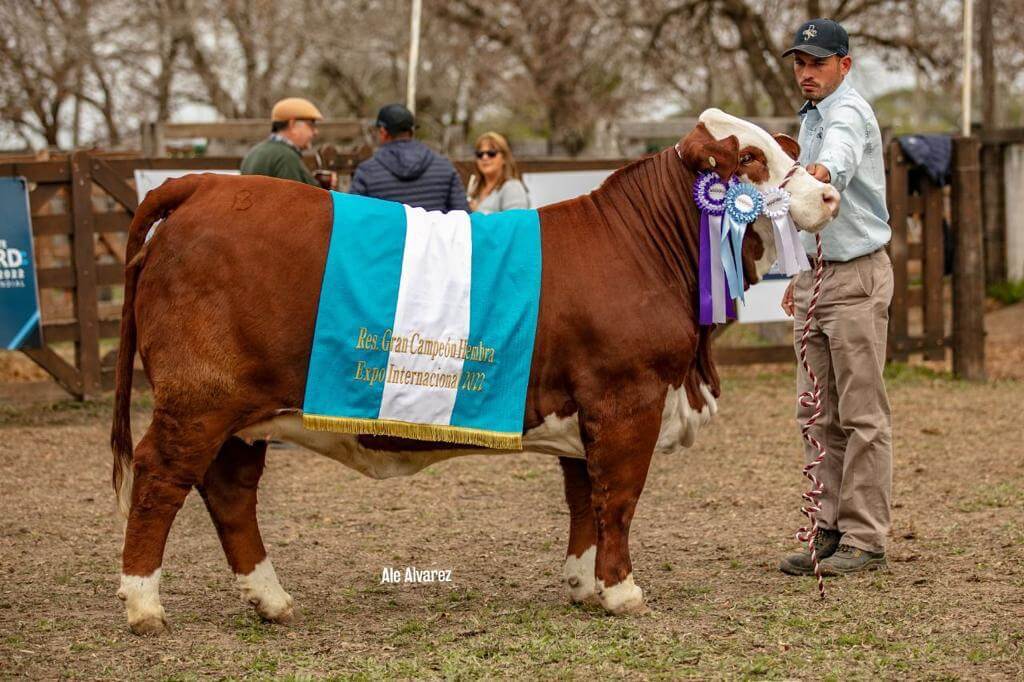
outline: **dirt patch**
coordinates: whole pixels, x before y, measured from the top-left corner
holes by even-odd
[[[295,598],[299,622],[286,627],[264,625],[239,600],[211,524],[196,494],[190,496],[171,533],[164,566],[163,598],[173,630],[162,639],[139,639],[129,634],[116,592],[121,535],[109,485],[108,402],[0,412],[0,677],[138,678],[355,676],[368,679],[383,677],[773,677],[841,679],[874,677],[1019,678],[1024,674],[1024,460],[1020,458],[1022,383],[973,386],[905,370],[889,382],[896,419],[895,525],[890,552],[891,572],[830,581],[828,602],[817,602],[812,581],[785,577],[774,569],[779,554],[792,549],[801,484],[791,371],[727,372],[721,418],[686,452],[656,458],[633,528],[633,565],[653,612],[643,617],[617,618],[567,604],[559,584],[568,526],[557,463],[544,456],[475,457],[443,463],[410,478],[374,482],[322,457],[299,450],[272,450],[258,514],[281,581]],[[380,585],[384,567],[453,570],[451,584]],[[136,439],[148,415],[144,408],[136,416]]]

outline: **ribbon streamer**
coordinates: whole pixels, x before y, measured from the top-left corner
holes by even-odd
[[[728,294],[721,253],[721,238],[725,208],[725,197],[729,187],[715,172],[706,172],[699,175],[694,185],[694,199],[701,212],[699,243],[699,321],[701,325],[720,324],[736,317],[735,306]]]
[[[760,191],[750,183],[739,182],[730,186],[727,192],[725,202],[725,218],[721,233],[722,261],[728,283],[730,297],[745,301],[742,255],[742,242],[747,225],[755,220],[762,212],[764,203]]]
[[[770,188],[763,193],[764,204],[763,213],[773,224],[779,269],[785,276],[792,276],[802,271],[811,269],[805,252],[798,236],[796,227],[789,212],[791,197],[790,193],[782,187],[777,188]]]

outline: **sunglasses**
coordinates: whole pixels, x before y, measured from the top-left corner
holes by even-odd
[[[499,155],[501,153],[496,150],[491,149],[489,150],[477,150],[475,153],[476,158],[481,159],[485,157],[489,158],[493,158]]]

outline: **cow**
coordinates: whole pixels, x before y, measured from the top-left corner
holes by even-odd
[[[157,635],[168,627],[159,596],[160,569],[169,528],[190,490],[197,488],[210,514],[242,596],[266,621],[287,622],[293,615],[293,599],[280,585],[263,543],[256,516],[257,489],[269,440],[289,441],[328,456],[374,479],[409,475],[433,463],[482,450],[394,438],[305,431],[301,412],[320,288],[332,224],[331,195],[320,189],[269,178],[200,174],[169,181],[150,193],[138,208],[129,231],[111,443],[114,455],[113,484],[126,520],[120,588],[132,632]],[[838,211],[839,194],[795,164],[797,143],[717,110],[709,110],[677,145],[627,165],[586,196],[540,208],[542,268],[538,320],[523,423],[524,450],[559,458],[571,523],[562,577],[572,602],[595,601],[612,615],[644,610],[643,592],[633,577],[627,534],[653,455],[693,445],[697,431],[715,415],[721,386],[710,353],[711,327],[697,324],[698,214],[691,192],[697,172],[714,171],[724,179],[735,175],[762,188],[777,186],[788,176],[793,220],[802,230],[819,231]],[[771,225],[758,219],[745,232],[742,251],[745,279],[755,283],[774,257]],[[152,422],[134,449],[130,421],[131,386],[136,349],[153,391]]]

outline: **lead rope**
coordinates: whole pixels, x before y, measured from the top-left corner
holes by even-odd
[[[802,473],[811,483],[811,488],[802,494],[805,503],[800,510],[807,518],[809,525],[800,527],[795,536],[797,541],[807,543],[821,600],[825,599],[826,593],[815,544],[819,529],[817,514],[821,509],[819,500],[825,489],[822,481],[815,476],[814,470],[825,458],[827,452],[819,441],[810,434],[810,430],[816,423],[822,412],[820,397],[820,385],[817,377],[807,361],[807,340],[810,334],[812,317],[817,305],[822,283],[824,265],[822,243],[820,232],[815,235],[816,247],[816,264],[814,272],[814,285],[806,314],[800,341],[800,363],[812,383],[812,390],[803,392],[798,396],[799,406],[806,408],[813,408],[814,412],[801,427],[801,436],[817,453],[814,459],[803,467]],[[799,164],[794,164],[779,187],[784,187],[799,168]]]
[[[811,321],[818,301],[822,282],[824,265],[821,235],[816,233],[816,263],[813,289],[806,314],[800,341],[800,362],[812,382],[812,390],[801,393],[797,398],[801,407],[813,408],[814,412],[801,427],[801,434],[804,440],[816,450],[817,454],[813,460],[803,467],[802,473],[811,483],[811,489],[801,494],[806,504],[799,510],[808,518],[809,526],[803,526],[796,532],[796,539],[800,542],[806,542],[811,558],[821,600],[825,598],[826,593],[819,560],[815,546],[815,541],[819,531],[817,513],[821,511],[819,500],[825,489],[822,481],[814,475],[814,469],[825,459],[826,451],[819,441],[810,435],[810,430],[822,413],[819,381],[806,359],[807,339],[809,337]],[[796,161],[780,183],[779,188],[783,189],[802,166]],[[677,142],[674,148],[678,158],[682,160],[681,150]],[[714,157],[709,157],[710,166],[715,167]]]

